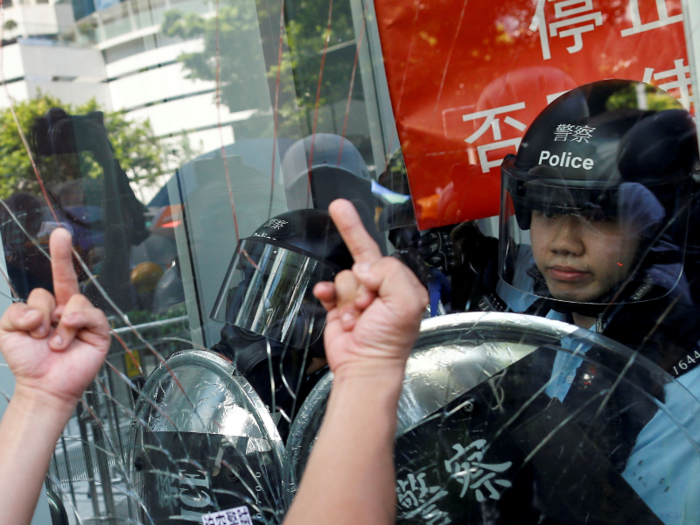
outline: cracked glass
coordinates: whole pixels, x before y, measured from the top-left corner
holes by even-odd
[[[332,383],[322,347],[325,314],[310,290],[353,264],[326,211],[334,198],[350,199],[383,254],[401,258],[431,294],[419,340],[407,366],[395,446],[397,522],[442,525],[468,523],[597,523],[700,524],[700,330],[695,326],[700,302],[700,208],[695,108],[700,8],[682,0],[538,0],[415,2],[395,0],[6,0],[2,5],[0,64],[0,233],[5,257],[0,260],[0,307],[26,300],[33,288],[53,289],[47,238],[58,226],[70,230],[81,292],[108,316],[113,338],[106,363],[84,396],[56,445],[33,523],[78,524],[282,523],[314,444]],[[0,371],[3,410],[13,391],[13,376],[3,362]],[[596,257],[588,261],[574,244],[545,244],[565,231]],[[545,142],[540,114],[551,115]]]

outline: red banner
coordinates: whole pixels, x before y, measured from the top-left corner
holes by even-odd
[[[644,80],[670,92],[690,108],[690,75],[680,0],[414,0],[377,0],[375,5],[394,112],[420,230],[499,214],[500,164],[506,154],[515,152],[528,125],[549,102],[573,87],[605,78]]]

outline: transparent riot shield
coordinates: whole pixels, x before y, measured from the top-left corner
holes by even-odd
[[[212,352],[189,350],[175,354],[156,369],[147,381],[136,407],[128,456],[128,463],[135,493],[132,499],[132,516],[139,523],[166,524],[202,523],[202,516],[212,513],[237,509],[250,516],[253,523],[281,523],[282,501],[282,463],[283,445],[268,411],[245,379],[236,375],[232,365]]]
[[[643,524],[684,523],[682,515],[696,520],[700,465],[700,402],[677,381],[637,353],[600,335],[556,321],[516,314],[487,313],[457,315],[427,320],[408,364],[398,414],[395,455],[397,502],[397,523],[446,524],[628,523]],[[315,387],[293,425],[288,442],[285,475],[292,498],[321,425],[332,382],[331,374]]]

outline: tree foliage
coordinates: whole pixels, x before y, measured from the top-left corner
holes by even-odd
[[[278,61],[279,23],[279,4],[248,1],[221,0],[218,19],[218,45],[221,100],[232,111],[251,109],[270,110],[274,101],[278,72],[281,67],[282,78],[293,78],[293,84],[280,83],[280,103],[281,127],[285,122],[303,126],[303,134],[308,134],[316,102],[319,75],[323,66],[319,106],[327,106],[347,99],[355,53],[354,32],[349,0],[334,2],[330,30],[328,30],[329,0],[303,0],[294,4],[286,3],[285,20],[287,50]],[[215,81],[217,77],[217,17],[205,18],[197,14],[172,10],[165,14],[162,30],[167,35],[188,39],[202,37],[205,45],[201,52],[183,54],[178,58],[188,72],[188,78]],[[323,57],[327,37],[330,52]],[[358,81],[354,92],[360,92]],[[267,84],[268,89],[259,89]]]
[[[671,109],[683,109],[682,105],[677,99],[660,92],[655,88],[648,84],[645,88],[645,101],[648,110],[661,111]],[[638,108],[638,95],[636,89],[636,85],[632,84],[612,94],[606,103],[606,109],[611,110],[629,108]]]
[[[114,150],[114,155],[131,180],[143,184],[148,184],[161,174],[161,149],[148,121],[139,123],[128,121],[121,112],[104,112],[104,122],[108,137]],[[10,109],[0,110],[0,157],[3,161],[0,165],[0,198],[6,198],[18,191],[39,195],[40,191],[39,183]],[[32,153],[43,182],[49,187],[67,181],[83,177],[100,178],[102,170],[90,152],[44,156]],[[15,111],[19,125],[27,141],[31,143],[31,131],[37,117],[43,116],[52,108],[61,108],[74,116],[102,110],[95,100],[76,106],[65,104],[52,95],[39,93],[37,97],[14,104]]]
[[[269,95],[259,88],[261,83],[265,81],[266,77],[263,58],[259,46],[251,45],[260,39],[255,8],[248,2],[222,2],[220,6],[218,21],[219,74],[221,81],[221,100],[232,112],[250,109],[263,109],[270,104]],[[166,12],[162,27],[166,35],[189,39],[201,37],[204,39],[204,52],[184,53],[178,58],[188,71],[187,78],[215,81],[217,77],[217,17],[212,17],[205,19],[196,13],[184,13],[175,10]]]

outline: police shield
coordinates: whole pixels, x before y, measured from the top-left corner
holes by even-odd
[[[467,313],[426,320],[408,365],[399,406],[395,451],[398,524],[554,524],[558,523],[643,524],[684,523],[684,516],[700,516],[700,444],[700,403],[681,384],[644,357],[609,339],[571,325],[542,318],[502,313]],[[290,432],[284,474],[291,498],[299,482],[323,418],[332,382],[330,374],[316,387],[303,406]],[[700,371],[700,366],[680,379],[692,380]]]
[[[234,366],[213,352],[190,350],[175,354],[161,364],[150,376],[135,407],[128,461],[133,481],[132,515],[138,523],[169,524],[202,523],[202,517],[215,512],[232,511],[250,518],[253,523],[273,524],[281,522],[282,505],[282,459],[284,447],[268,411],[245,379],[235,374]]]

